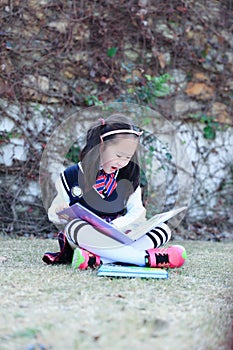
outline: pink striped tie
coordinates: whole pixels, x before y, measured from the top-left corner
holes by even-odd
[[[103,170],[101,170],[96,180],[96,184],[93,186],[98,192],[106,197],[108,197],[115,189],[117,185],[116,179],[115,178],[116,172],[110,174],[106,174]]]

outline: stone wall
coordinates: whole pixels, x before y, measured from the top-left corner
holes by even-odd
[[[159,115],[170,121],[182,138],[193,166],[194,186],[192,201],[185,219],[188,223],[203,219],[219,224],[229,220],[232,207],[233,162],[232,157],[232,102],[233,42],[230,30],[232,26],[232,6],[230,1],[190,1],[182,3],[178,1],[105,1],[93,2],[37,0],[19,1],[3,1],[0,5],[1,10],[0,95],[0,135],[1,205],[6,219],[2,227],[7,232],[43,232],[51,229],[46,220],[46,215],[41,202],[38,175],[42,153],[53,131],[69,116],[89,106],[118,101],[149,106]],[[158,77],[167,73],[173,78],[168,83],[169,89],[162,97],[150,88],[148,77]],[[173,204],[175,198],[173,185],[169,185],[168,197]],[[149,121],[153,127],[150,132],[156,133],[156,123]],[[159,184],[154,178],[152,186],[159,188]],[[159,206],[159,195],[155,201]],[[83,130],[87,127],[84,121]]]

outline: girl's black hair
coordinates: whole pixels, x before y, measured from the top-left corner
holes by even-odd
[[[101,135],[114,130],[124,129],[128,130],[132,129],[136,129],[131,120],[125,116],[121,114],[113,114],[106,119],[103,124],[101,119],[88,130],[86,140],[86,144],[82,150],[80,156],[81,161],[84,174],[85,190],[88,190],[95,184],[100,165],[100,156],[99,149],[101,142]],[[132,185],[132,192],[138,187],[140,180],[140,169],[139,167],[137,151],[136,151],[127,166],[119,170],[119,173],[117,178],[118,180],[125,179],[129,181]],[[116,136],[121,134],[115,134],[104,137],[104,142],[106,141],[113,140]],[[133,137],[137,138],[137,135],[131,134]],[[130,195],[131,193],[127,194]]]

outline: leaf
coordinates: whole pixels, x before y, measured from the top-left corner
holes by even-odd
[[[149,149],[150,152],[154,152],[155,150],[156,149],[152,146],[150,146]]]
[[[146,74],[145,76],[148,81],[151,81],[152,79],[152,77],[151,76]]]
[[[118,49],[118,47],[110,47],[112,48],[108,49],[107,54],[107,56],[111,58],[115,56]]]
[[[206,126],[203,130],[203,134],[204,138],[212,140],[214,140],[216,135],[215,129],[211,126],[207,125],[209,126]]]
[[[128,87],[127,92],[130,94],[134,93],[135,89],[134,91],[134,88],[129,88]]]
[[[168,160],[171,160],[172,159],[172,155],[171,154],[167,152],[165,155]]]

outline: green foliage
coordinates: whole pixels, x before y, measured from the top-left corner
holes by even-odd
[[[116,55],[118,48],[119,47],[112,47],[108,49],[107,54],[108,57],[112,58]]]
[[[125,93],[121,95],[117,102],[126,102],[133,103],[146,104],[152,106],[156,106],[156,97],[163,97],[167,96],[170,92],[170,88],[169,83],[173,78],[168,74],[163,74],[162,76],[156,77],[150,75],[146,75],[141,79],[137,78],[139,77],[134,78],[134,84],[132,84],[133,80],[129,78],[126,82],[130,86],[127,88]],[[132,67],[125,66],[128,73],[134,68]]]
[[[190,115],[190,117],[199,121],[200,123],[205,124],[204,128],[203,129],[203,137],[206,139],[210,140],[214,140],[216,136],[216,132],[219,131],[223,131],[229,126],[224,125],[220,125],[219,123],[215,121],[213,116],[203,115],[197,114],[193,114],[195,115]]]
[[[155,106],[157,97],[163,97],[169,94],[170,88],[168,84],[168,80],[172,79],[171,78],[168,74],[165,74],[158,77],[153,77],[149,75],[145,75],[146,80],[145,84],[136,86],[134,90],[132,92],[136,97],[139,102],[150,104],[154,106]]]
[[[89,95],[85,97],[84,101],[85,105],[90,106],[96,106],[103,105],[103,102],[99,100],[100,99],[96,96],[92,95]]]
[[[157,77],[146,74],[140,77],[132,75],[132,79],[130,76],[135,68],[135,64],[131,63],[126,64],[122,62],[121,64],[122,68],[129,74],[129,78],[126,81],[126,86],[121,95],[114,102],[121,102],[134,103],[141,104],[149,106],[156,106],[156,97],[164,97],[169,94],[171,89],[169,83],[173,78],[167,73]],[[89,95],[84,98],[85,105],[90,106],[104,106],[103,102],[99,100],[97,96],[93,95]],[[118,49],[117,47],[111,47],[107,52],[108,57],[114,57]],[[141,124],[145,125],[151,122],[150,118],[145,117]]]
[[[171,153],[167,152],[165,155],[167,160],[172,160],[172,156]]]
[[[75,143],[74,143],[69,150],[69,151],[66,155],[66,159],[67,159],[73,163],[78,163],[80,159],[79,160],[79,155],[81,150],[79,144]]]
[[[152,95],[152,97],[163,97],[169,94],[170,90],[170,88],[167,82],[172,80],[172,77],[168,74],[164,74],[158,77],[153,77],[149,75],[145,75],[146,79],[147,79],[147,83],[145,86],[145,90],[148,94],[148,96]]]
[[[200,122],[206,124],[206,125],[203,129],[203,134],[204,138],[211,140],[214,140],[216,136],[216,130],[218,129],[219,125],[219,123],[213,121],[213,117],[204,115],[202,115],[200,119]]]
[[[212,126],[208,125],[205,128],[204,126],[203,133],[204,138],[212,140],[214,140],[216,136],[216,132],[214,128]]]

